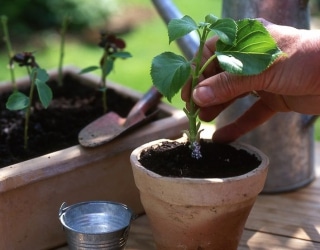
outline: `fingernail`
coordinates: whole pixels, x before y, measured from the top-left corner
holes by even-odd
[[[204,105],[212,103],[215,97],[213,92],[211,88],[207,86],[202,86],[195,88],[195,90],[193,92],[193,98],[196,103],[200,105]]]

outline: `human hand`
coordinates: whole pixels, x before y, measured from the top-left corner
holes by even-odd
[[[277,42],[280,49],[287,54],[281,57],[269,68],[259,75],[251,76],[237,76],[221,70],[217,61],[214,61],[204,72],[200,82],[193,93],[193,99],[200,109],[199,116],[201,120],[208,121],[212,120],[236,99],[244,96],[254,91],[258,93],[259,99],[243,114],[235,121],[226,126],[219,129],[213,134],[213,140],[223,142],[230,142],[265,122],[277,112],[284,112],[293,111],[308,114],[320,114],[320,78],[318,74],[320,57],[320,31],[299,30],[291,27],[272,24],[261,18],[260,20]],[[203,59],[209,58],[215,51],[215,45],[218,37],[214,37],[206,43]],[[182,99],[187,100],[190,89],[188,83],[182,90]]]

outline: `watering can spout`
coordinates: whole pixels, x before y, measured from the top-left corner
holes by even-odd
[[[311,127],[315,122],[319,116],[320,115],[305,115],[303,121],[303,128],[307,129]]]
[[[165,23],[168,24],[171,19],[176,18],[180,18],[183,16],[182,14],[174,4],[171,0],[152,0],[153,3],[157,10],[159,14],[162,18]],[[197,50],[199,43],[199,39],[196,33],[189,33],[189,34],[183,37],[177,41],[179,47],[183,53],[188,59],[192,59]]]

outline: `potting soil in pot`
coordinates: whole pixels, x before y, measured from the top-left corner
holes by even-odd
[[[206,141],[201,141],[201,150],[202,158],[197,160],[197,159],[191,157],[191,151],[188,143],[170,142],[166,142],[162,143],[161,147],[150,148],[143,152],[140,159],[141,164],[148,169],[162,176],[175,177],[206,178],[224,178],[236,176],[244,174],[256,168],[260,164],[260,160],[255,156],[243,150],[239,150],[229,145],[225,144],[213,143]]]

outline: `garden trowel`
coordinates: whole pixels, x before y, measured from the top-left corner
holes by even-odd
[[[162,96],[155,87],[151,87],[147,93],[136,103],[129,113],[126,118],[120,117],[117,113],[113,112],[109,112],[91,123],[81,130],[78,136],[78,140],[81,145],[85,147],[94,147],[103,144],[112,140],[121,134],[151,119],[156,112],[149,114],[146,113],[156,106],[159,102]]]

